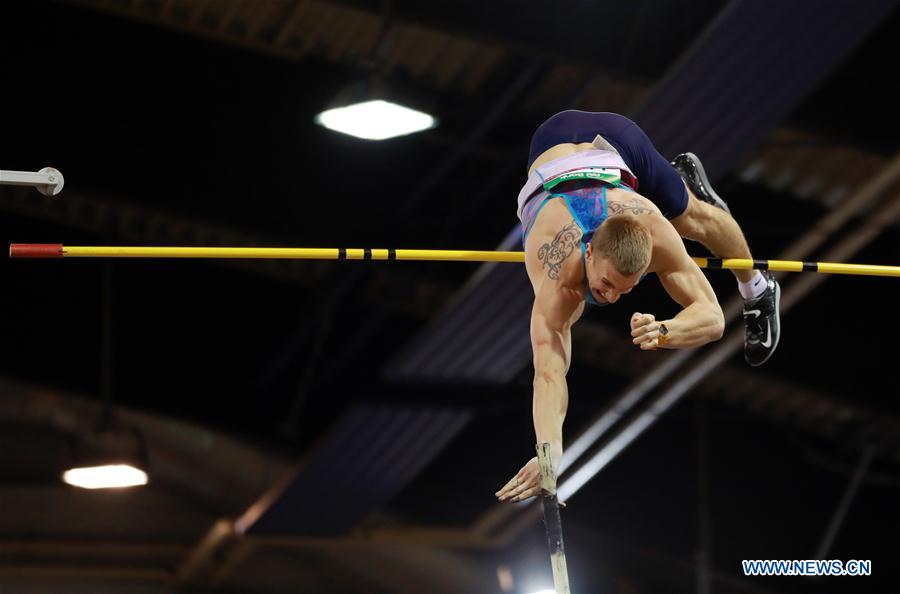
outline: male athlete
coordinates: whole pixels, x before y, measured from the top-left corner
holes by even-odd
[[[692,348],[720,339],[724,330],[724,314],[707,279],[687,252],[682,237],[699,242],[720,258],[753,258],[740,228],[719,196],[712,190],[699,159],[691,153],[680,154],[670,165],[636,124],[622,115],[571,110],[556,114],[540,126],[532,138],[529,159],[529,177],[518,198],[518,214],[522,224],[527,270],[535,295],[531,323],[534,368],[533,414],[537,443],[551,443],[551,462],[557,471],[562,454],[562,427],[568,403],[566,376],[571,358],[571,327],[581,316],[587,303],[607,306],[632,290],[647,273],[655,273],[666,291],[683,309],[670,320],[656,320],[652,314],[635,312],[630,321],[632,342],[643,350]],[[734,270],[744,302],[745,332],[745,358],[750,365],[759,366],[773,354],[779,340],[779,286],[772,277],[759,271]],[[518,501],[540,494],[540,474],[536,457],[531,460],[496,495],[500,501]]]

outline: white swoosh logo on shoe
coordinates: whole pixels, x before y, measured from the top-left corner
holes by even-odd
[[[769,320],[767,320],[767,333],[766,340],[761,342],[761,345],[766,348],[768,348],[771,346],[772,342],[771,325]]]
[[[754,316],[754,319],[759,317],[761,314],[761,310],[748,310],[744,312],[745,317],[751,314]]]

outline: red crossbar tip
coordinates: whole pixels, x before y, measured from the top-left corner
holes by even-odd
[[[11,244],[9,251],[9,258],[63,258],[63,244]]]

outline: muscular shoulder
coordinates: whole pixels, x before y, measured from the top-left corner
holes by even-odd
[[[552,236],[546,235],[541,242],[534,246],[533,254],[549,280],[567,282],[569,275],[569,264],[580,257],[581,249],[582,231],[574,219],[560,226]]]
[[[576,286],[583,281],[583,272],[581,268],[581,247],[582,232],[579,226],[565,208],[559,204],[552,202],[546,206],[532,229],[526,244],[526,268],[535,291],[545,280],[562,287]]]
[[[609,216],[624,215],[631,215],[640,217],[647,216],[655,216],[662,217],[662,214],[658,207],[650,200],[636,193],[620,189],[609,189],[607,192],[607,208]]]
[[[545,218],[536,223],[526,245],[526,267],[535,295],[535,312],[554,327],[562,328],[574,322],[579,316],[584,307],[583,270],[581,262],[581,230],[570,216],[564,216],[565,208],[558,212],[548,211]],[[546,210],[555,205],[547,205]]]

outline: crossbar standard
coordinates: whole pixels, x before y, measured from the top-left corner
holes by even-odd
[[[292,259],[339,260],[438,261],[523,263],[525,252],[511,251],[444,250],[410,249],[242,247],[154,247],[122,246],[65,246],[61,244],[10,244],[9,258],[174,258],[197,259]],[[728,259],[693,257],[700,268],[711,269],[747,270],[752,269],[791,272],[811,272],[852,275],[900,277],[900,266],[773,260]]]

